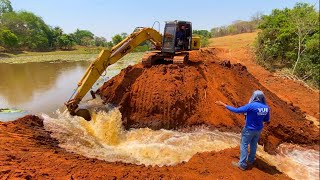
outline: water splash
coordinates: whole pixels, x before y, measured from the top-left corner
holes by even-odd
[[[239,143],[239,136],[234,133],[226,133],[222,134],[218,131],[212,131],[200,129],[193,132],[185,133],[176,131],[162,130],[155,131],[148,128],[134,129],[126,131],[122,128],[121,115],[120,111],[116,108],[106,112],[101,112],[97,113],[92,116],[92,121],[85,121],[82,117],[71,116],[66,113],[59,113],[58,118],[52,118],[44,114],[42,115],[47,130],[52,132],[52,136],[59,140],[61,147],[73,152],[81,154],[85,156],[105,160],[111,162],[120,161],[128,163],[151,165],[153,166],[174,165],[189,160],[192,156],[198,152],[213,151],[219,151],[228,148],[236,147]]]
[[[290,177],[294,179],[303,179],[318,180],[320,179],[319,175],[320,157],[319,151],[302,147],[296,145],[290,144],[281,144],[278,148],[278,154],[274,156],[264,152],[261,147],[257,154],[267,162],[272,165],[277,167],[277,169],[286,174]]]
[[[127,163],[141,164],[154,166],[175,165],[179,163],[188,161],[193,155],[199,152],[213,151],[217,151],[238,146],[240,139],[240,135],[233,133],[216,131],[211,131],[205,128],[199,128],[191,132],[181,132],[162,129],[155,131],[148,128],[134,129],[127,131],[123,129],[121,119],[121,113],[116,107],[106,112],[102,112],[94,113],[90,122],[86,121],[82,117],[71,116],[66,113],[57,112],[58,118],[52,118],[45,114],[42,115],[46,130],[51,131],[53,137],[59,140],[59,146],[69,151],[77,153],[91,158],[95,158],[111,162],[121,161]],[[258,155],[272,165],[276,166],[278,170],[283,172],[295,179],[319,179],[319,152],[314,150],[310,150],[291,145],[283,145],[279,147],[280,153],[275,156],[270,155],[264,152],[259,145]]]

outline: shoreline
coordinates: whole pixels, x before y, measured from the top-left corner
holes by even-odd
[[[53,53],[51,52],[37,52],[33,52],[24,54],[14,55],[4,57],[0,55],[0,63],[15,64],[33,63],[36,62],[40,63],[43,62],[67,62],[88,61],[92,61],[98,56],[99,52],[89,53],[85,53],[82,51],[76,51],[80,53],[76,53],[74,52],[66,53],[60,53],[60,51],[57,51]],[[138,59],[140,60],[144,53],[145,52],[132,52],[127,55],[120,60],[120,61],[124,61],[130,59]]]

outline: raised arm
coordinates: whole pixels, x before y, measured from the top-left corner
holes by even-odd
[[[231,111],[235,113],[247,113],[249,110],[251,105],[249,104],[236,108],[228,105],[227,104],[226,108]]]
[[[224,103],[220,101],[219,101],[214,102],[218,105],[226,107],[227,109],[235,113],[247,113],[249,110],[251,106],[250,104],[244,105],[246,106],[242,106],[238,108],[237,108],[227,105]]]

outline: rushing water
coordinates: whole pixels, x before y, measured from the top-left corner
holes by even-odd
[[[156,131],[148,128],[132,129],[128,131],[124,130],[121,124],[121,112],[116,108],[112,108],[108,107],[108,111],[94,113],[92,121],[89,122],[79,117],[72,117],[66,113],[57,112],[58,118],[53,118],[45,114],[42,115],[47,130],[51,131],[54,138],[58,139],[61,147],[73,152],[89,157],[103,160],[111,162],[119,161],[129,163],[149,165],[155,166],[172,165],[188,161],[196,152],[219,151],[228,148],[239,146],[240,134],[215,131],[210,131],[204,127],[196,129],[191,132],[181,132],[161,129]],[[265,152],[259,146],[258,155],[272,165],[276,166],[279,170],[296,179],[318,179],[319,167],[319,152],[314,150],[305,149],[301,147],[290,145],[280,145],[281,153],[275,156],[270,155]]]

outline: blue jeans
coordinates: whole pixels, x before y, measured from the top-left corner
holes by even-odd
[[[240,154],[239,166],[240,166],[245,169],[246,169],[247,165],[247,160],[249,163],[253,163],[255,158],[257,148],[257,144],[260,136],[261,130],[260,131],[250,130],[244,127],[241,134]],[[250,143],[250,153],[248,156],[248,146]]]

